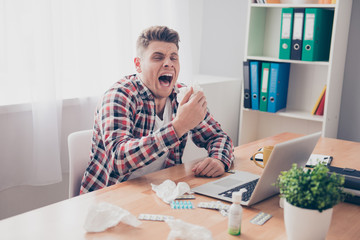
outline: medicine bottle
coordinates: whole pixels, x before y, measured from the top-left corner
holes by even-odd
[[[241,233],[242,210],[240,203],[242,199],[242,194],[247,191],[246,189],[242,189],[238,192],[233,192],[232,195],[232,202],[233,202],[229,209],[228,220],[228,233],[232,235],[240,235]]]

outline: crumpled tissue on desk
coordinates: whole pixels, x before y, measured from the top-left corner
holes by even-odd
[[[207,229],[204,227],[188,223],[179,219],[167,219],[166,222],[169,226],[171,229],[167,240],[211,240],[213,239],[211,231]]]
[[[116,226],[120,222],[127,224],[134,227],[138,227],[141,223],[136,217],[126,210],[118,206],[105,202],[100,202],[90,207],[85,221],[84,227],[87,232],[100,232],[104,231],[108,228]]]
[[[169,180],[165,180],[164,182],[159,185],[157,185],[151,184],[152,188],[152,190],[156,192],[156,195],[160,198],[166,203],[168,204],[173,201],[178,197],[186,193],[190,193],[191,191],[190,187],[187,183],[183,182],[180,182],[176,185],[173,181]]]

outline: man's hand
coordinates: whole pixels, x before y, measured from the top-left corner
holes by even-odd
[[[207,110],[207,104],[205,96],[203,92],[197,92],[192,98],[191,96],[193,92],[193,88],[191,88],[186,94],[181,102],[178,109],[176,117],[173,121],[173,125],[177,135],[180,138],[187,132],[197,126],[205,117]]]
[[[192,171],[194,172],[195,176],[196,176],[217,177],[225,173],[224,165],[220,160],[208,157],[203,160],[199,162],[193,167]]]

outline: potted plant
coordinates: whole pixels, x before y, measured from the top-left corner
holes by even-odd
[[[330,175],[326,166],[321,164],[316,165],[313,169],[303,169],[294,164],[290,170],[281,172],[275,185],[279,188],[281,197],[285,199],[284,204],[284,219],[286,231],[289,239],[325,239],[327,233],[330,225],[333,207],[344,199],[345,195],[343,191],[344,177],[334,173]]]

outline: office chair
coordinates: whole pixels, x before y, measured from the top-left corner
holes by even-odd
[[[68,137],[69,161],[69,198],[75,197],[75,196],[79,195],[80,187],[82,178],[89,161],[90,150],[91,148],[92,130],[85,130],[71,133]]]

